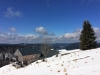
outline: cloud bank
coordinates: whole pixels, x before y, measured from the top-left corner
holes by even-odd
[[[8,33],[6,32],[0,31],[0,43],[43,43],[43,39],[46,37],[48,37],[48,40],[49,38],[50,43],[66,43],[79,42],[80,32],[81,34],[81,29],[77,29],[72,33],[66,33],[62,35],[58,36],[55,35],[55,33],[51,33],[51,35],[46,35],[44,34],[48,34],[47,30],[43,27],[38,27],[34,30],[36,30],[36,33],[43,34],[43,35],[38,35],[38,36],[33,34],[21,35],[17,33],[11,33],[13,32]],[[94,28],[95,34],[96,32],[97,40],[98,41],[100,41],[100,28]],[[17,30],[15,28],[11,28],[10,27],[11,31],[15,32]]]

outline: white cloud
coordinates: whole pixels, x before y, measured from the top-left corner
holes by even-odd
[[[94,28],[95,33],[97,37],[97,40],[100,40],[100,28]]]
[[[76,30],[72,33],[67,33],[61,36],[65,39],[78,40],[79,40],[79,39],[81,32],[82,29],[78,29]],[[93,28],[95,32],[95,36],[97,37],[97,40],[100,40],[100,28]]]
[[[13,7],[8,7],[6,12],[5,13],[5,17],[11,18],[12,17],[22,17],[23,16],[21,12],[19,11],[15,11],[14,12]]]
[[[35,33],[36,32],[43,35],[48,35],[48,32],[47,31],[44,27],[40,26],[42,27],[38,27],[35,29]]]
[[[9,29],[11,33],[12,32],[16,32],[17,30],[16,29],[12,27],[12,28]]]
[[[4,36],[8,36],[8,33],[0,31],[0,35]]]
[[[38,36],[31,34],[29,34],[25,36],[25,39],[32,40],[39,38],[38,37]]]
[[[46,37],[48,37],[48,38],[51,44],[52,43],[63,43],[78,42],[79,41],[80,33],[81,33],[81,29],[77,29],[72,33],[66,33],[63,35],[58,36],[52,35],[42,35],[38,36],[33,34],[22,35],[15,33],[9,33],[5,32],[1,31],[3,32],[0,31],[0,43],[40,43],[44,41],[42,40]],[[98,41],[100,41],[100,28],[94,28],[95,34],[96,32],[97,40]],[[40,30],[42,29],[44,28],[40,28]]]
[[[77,29],[72,33],[67,33],[62,36],[66,39],[73,39],[78,40],[81,32],[81,29]]]

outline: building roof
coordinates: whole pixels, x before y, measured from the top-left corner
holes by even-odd
[[[40,53],[39,50],[34,49],[31,47],[27,47],[23,48],[20,48],[19,50],[23,56],[27,55],[38,54]]]

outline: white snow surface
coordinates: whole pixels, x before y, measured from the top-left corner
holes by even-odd
[[[80,49],[69,51],[67,51],[63,49],[64,50],[60,50],[59,49],[60,53],[57,58],[56,56],[55,58],[55,55],[51,57],[47,58],[47,62],[43,62],[40,60],[38,60],[39,64],[36,63],[37,61],[31,64],[26,67],[18,69],[17,69],[10,64],[10,65],[5,66],[1,68],[0,69],[0,75],[100,75],[100,48],[98,48],[96,49],[88,50],[84,51],[78,50]]]

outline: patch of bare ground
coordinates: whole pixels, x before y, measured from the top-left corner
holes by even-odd
[[[94,59],[93,57],[92,60]]]
[[[64,64],[61,64],[61,66],[64,66]]]
[[[83,62],[86,64],[88,62]]]
[[[66,72],[64,75],[68,75]]]
[[[56,71],[58,72],[58,73],[62,71],[60,69]]]
[[[52,69],[49,70],[52,71]]]
[[[66,70],[68,69],[64,68],[64,72],[68,71]]]

